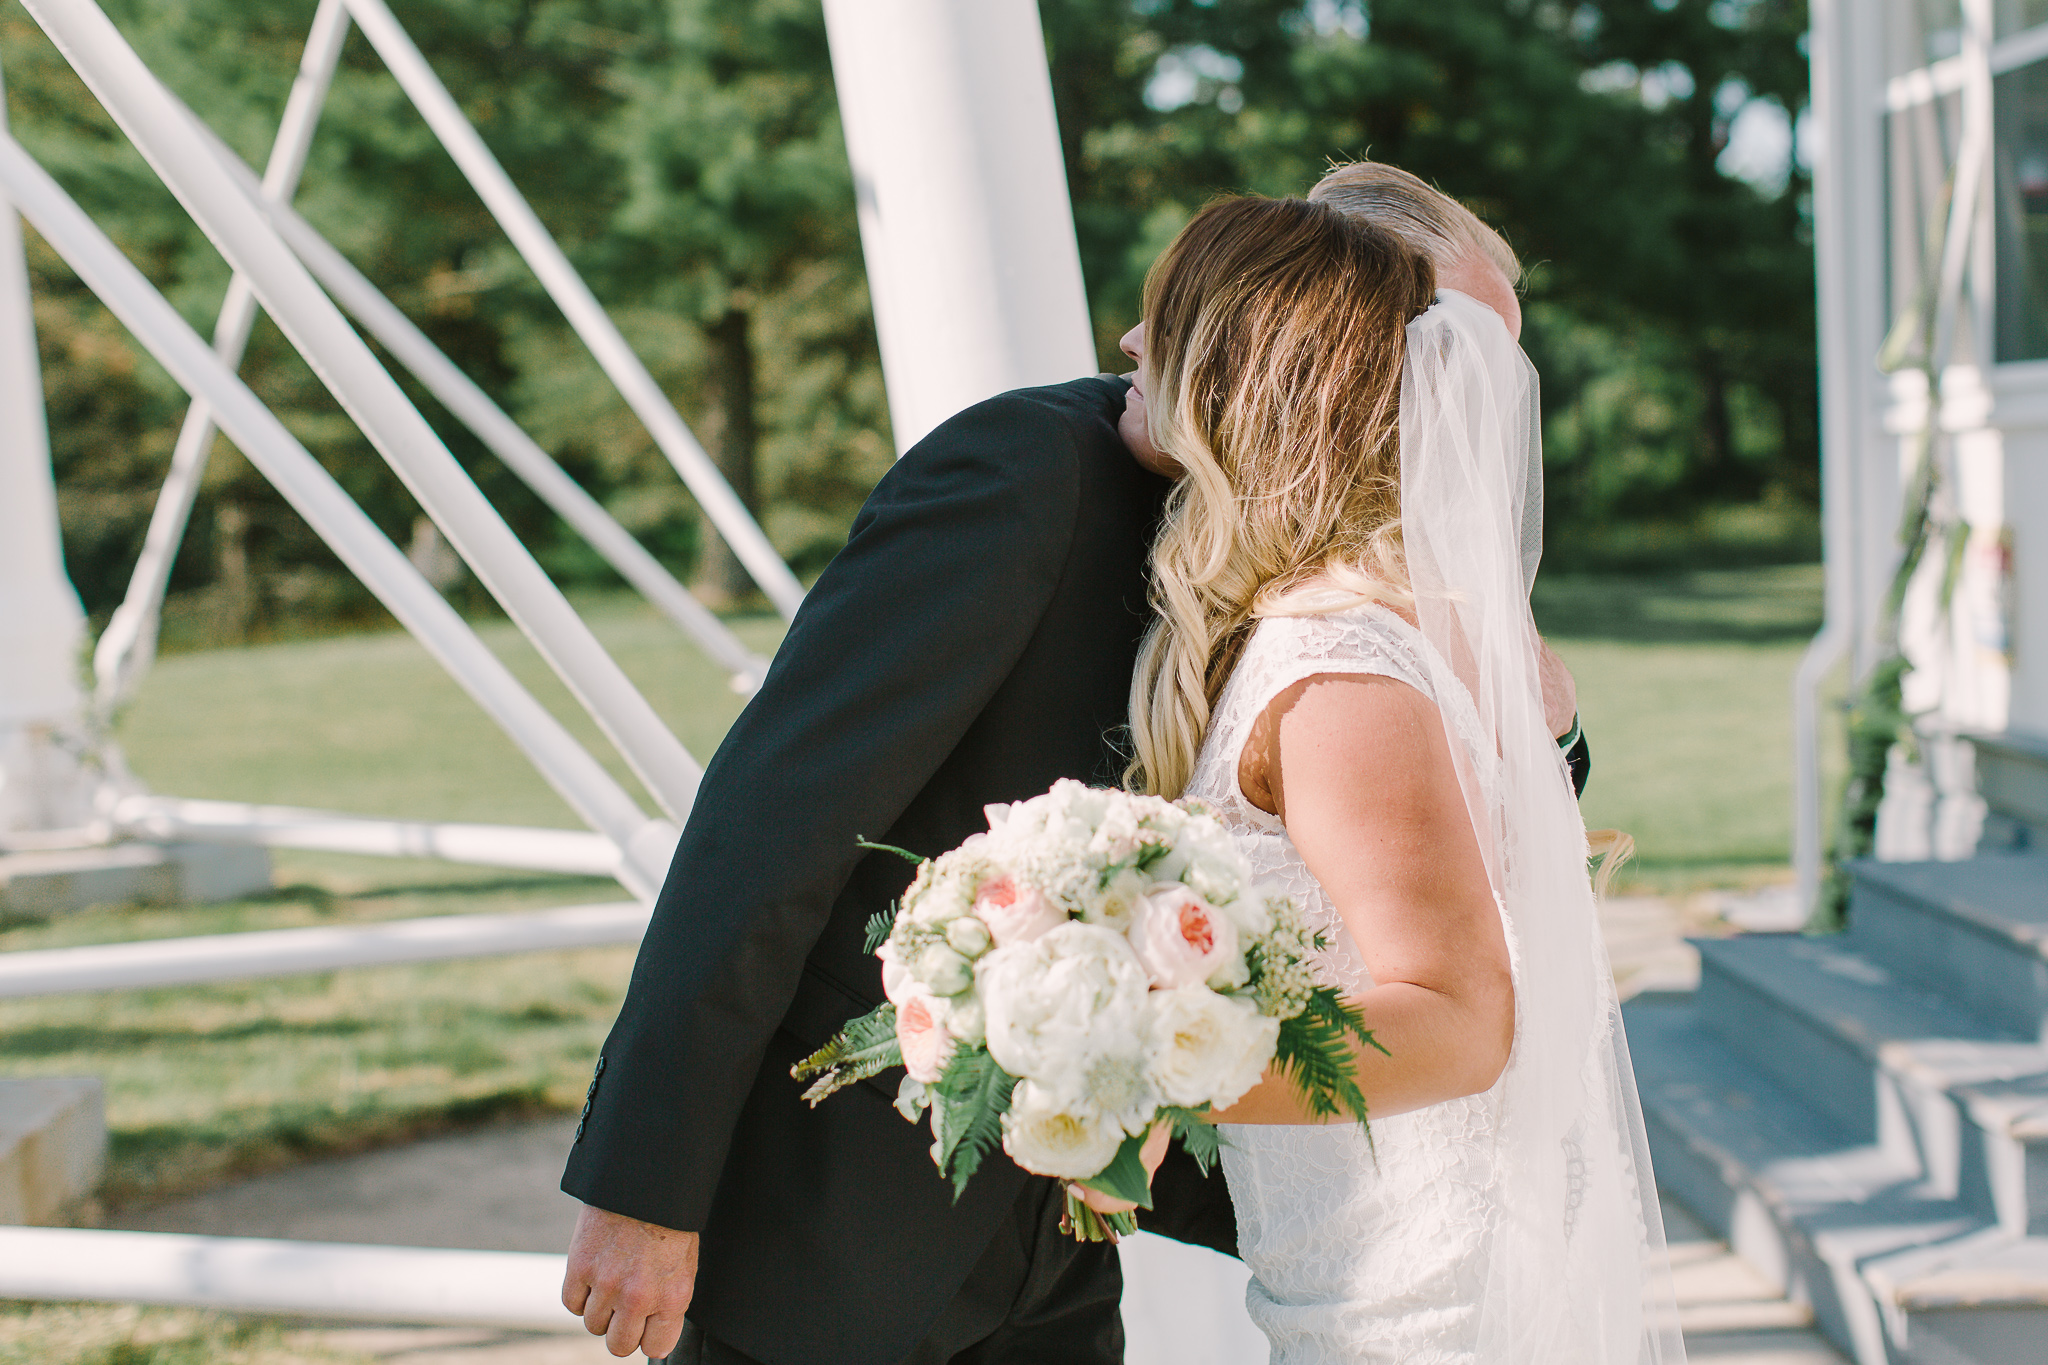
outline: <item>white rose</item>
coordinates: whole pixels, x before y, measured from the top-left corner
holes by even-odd
[[[1052,1094],[1026,1079],[1015,1088],[1010,1109],[1003,1118],[1004,1149],[1019,1166],[1038,1175],[1083,1180],[1097,1176],[1113,1159],[1127,1136],[1120,1126],[1104,1118],[1063,1108]]]
[[[1078,896],[1084,920],[1122,933],[1129,932],[1133,915],[1148,889],[1149,883],[1143,875],[1127,867],[1113,874],[1105,886],[1099,874],[1089,878]]]
[[[1193,1107],[1206,1103],[1220,1109],[1236,1102],[1258,1081],[1275,1053],[1279,1022],[1261,1014],[1253,1002],[1219,995],[1200,986],[1152,992],[1147,1001],[1149,1057],[1153,1082],[1167,1102]]]
[[[942,1023],[953,1037],[970,1046],[980,1046],[985,1038],[986,1023],[984,1007],[977,993],[973,991],[967,991],[943,1001]]]
[[[941,996],[954,996],[970,988],[974,980],[971,964],[964,956],[942,943],[935,943],[921,951],[910,965],[912,975],[935,994]]]
[[[1197,985],[1214,977],[1226,978],[1243,970],[1238,931],[1232,920],[1184,886],[1174,882],[1152,886],[1136,905],[1129,930],[1130,945],[1158,988],[1169,989]]]
[[[1076,1075],[1083,1060],[1141,1035],[1149,979],[1124,938],[1111,930],[1070,920],[1031,942],[1000,946],[975,963],[978,993],[986,1010],[987,1046],[998,1065],[1015,1077],[1049,1080]]]
[[[969,913],[973,906],[966,887],[958,876],[941,873],[920,891],[906,895],[900,912],[912,924],[936,928]]]

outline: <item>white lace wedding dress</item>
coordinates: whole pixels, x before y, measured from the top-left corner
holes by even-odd
[[[1495,1091],[1372,1122],[1372,1146],[1358,1126],[1223,1125],[1222,1162],[1237,1214],[1241,1256],[1254,1275],[1246,1293],[1249,1314],[1270,1340],[1274,1365],[1473,1365],[1497,1182],[1492,1138],[1500,1103]],[[1384,608],[1369,606],[1321,616],[1265,619],[1257,626],[1220,697],[1186,795],[1209,803],[1242,839],[1257,874],[1284,884],[1303,904],[1329,945],[1319,965],[1328,981],[1351,995],[1373,984],[1355,943],[1277,819],[1245,800],[1237,782],[1239,755],[1256,718],[1280,691],[1310,676],[1333,673],[1376,674],[1403,681],[1431,698],[1430,676],[1447,677],[1418,631]],[[1479,720],[1461,689],[1441,699],[1469,753],[1478,753]]]

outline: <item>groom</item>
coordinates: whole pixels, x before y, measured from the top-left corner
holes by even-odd
[[[877,1078],[810,1110],[788,1068],[882,998],[878,963],[863,950],[864,924],[908,883],[906,864],[859,848],[860,837],[936,855],[984,826],[983,805],[1034,796],[1062,777],[1114,783],[1136,647],[1146,624],[1145,557],[1168,481],[1136,464],[1117,430],[1128,418],[1125,381],[1105,376],[999,396],[952,418],[906,454],[881,482],[793,623],[764,684],[711,761],[642,946],[627,998],[598,1062],[562,1187],[585,1204],[572,1244],[562,1299],[617,1354],[736,1365],[872,1365],[1121,1360],[1120,1275],[1112,1247],[1076,1244],[1059,1232],[1060,1187],[993,1156],[956,1205],[929,1157],[929,1133],[892,1109],[893,1077]],[[1221,1175],[1204,1181],[1177,1149],[1157,1178],[1148,1229],[1230,1252],[1236,1229]]]

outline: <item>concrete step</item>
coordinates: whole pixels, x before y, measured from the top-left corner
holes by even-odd
[[[1908,1360],[1937,1363],[1959,1360],[2034,1365],[2048,1364],[2048,1237],[2014,1237],[2001,1229],[1989,1229],[1950,1241],[1911,1249],[1865,1263],[1862,1274],[1883,1311],[1890,1338],[1905,1350]]]
[[[2016,1035],[2048,1038],[2048,855],[1982,856],[1961,862],[1857,863],[1850,866],[1853,885],[1848,942],[1860,953]]]
[[[1625,1006],[1626,1023],[1658,1180],[1794,1301],[1812,1305],[1817,1326],[1862,1365],[1889,1365],[1882,1315],[1857,1271],[1859,1261],[1965,1235],[1984,1224],[1958,1202],[1933,1196],[1920,1185],[1916,1170],[1728,1047],[1721,1034],[1705,1026],[1706,999],[1648,995]]]
[[[1896,1169],[1913,1172],[1931,1194],[1956,1200],[2014,1234],[2048,1233],[2048,1046],[2013,1037],[1851,950],[1843,940],[1783,935],[1752,935],[1734,939],[1701,941],[1702,981],[1697,1000],[1702,1019],[1736,1054],[1828,1116],[1848,1139],[1876,1147]]]
[[[93,1197],[104,1169],[107,1146],[102,1084],[97,1077],[41,1077],[0,1080],[0,1225],[55,1225],[94,1211]]]
[[[1979,791],[1987,805],[1983,847],[2048,848],[2048,736],[2009,730],[2004,732],[1965,735],[1975,747],[1975,763]]]

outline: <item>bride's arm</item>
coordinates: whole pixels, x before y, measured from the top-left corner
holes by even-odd
[[[1489,1089],[1504,1068],[1513,1038],[1513,989],[1502,927],[1462,797],[1439,711],[1405,683],[1379,676],[1331,674],[1310,678],[1278,695],[1253,729],[1240,764],[1240,783],[1247,797],[1282,817],[1295,846],[1344,919],[1376,984],[1354,1000],[1386,1053],[1355,1048],[1357,1077],[1373,1117],[1385,1117]],[[1217,1122],[1298,1124],[1312,1122],[1290,1081],[1271,1071],[1240,1103],[1213,1116]]]

